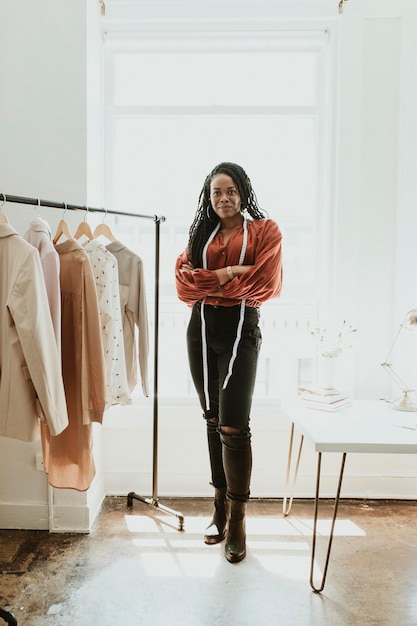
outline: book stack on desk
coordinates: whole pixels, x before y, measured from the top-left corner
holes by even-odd
[[[305,406],[318,410],[323,410],[331,412],[335,412],[351,405],[350,399],[343,390],[326,388],[322,388],[315,385],[299,387],[299,392]]]

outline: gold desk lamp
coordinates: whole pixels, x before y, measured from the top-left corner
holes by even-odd
[[[406,384],[405,382],[394,369],[391,362],[391,357],[400,335],[405,331],[411,331],[417,328],[417,309],[412,309],[407,313],[398,330],[385,361],[381,365],[400,389],[402,392],[401,398],[390,403],[393,409],[405,411],[417,411],[417,403],[413,396],[415,389]]]

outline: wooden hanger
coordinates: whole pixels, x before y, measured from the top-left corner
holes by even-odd
[[[65,219],[61,219],[58,224],[57,226],[57,230],[55,236],[53,240],[54,246],[58,241],[62,235],[66,235],[67,239],[72,239],[73,237],[72,232],[71,234],[70,229],[68,223]]]
[[[100,236],[101,235],[105,237],[110,241],[113,242],[117,240],[117,239],[112,232],[110,228],[107,224],[103,223],[102,223],[98,225],[97,226],[94,231],[94,236],[95,238]]]
[[[94,237],[93,233],[89,224],[84,219],[84,221],[80,223],[76,230],[75,234],[73,235],[74,239],[80,239],[84,234],[88,239],[90,241],[95,238]]]
[[[69,227],[68,223],[65,219],[65,215],[67,210],[67,206],[64,202],[65,210],[64,208],[63,218],[59,221],[53,242],[54,245],[56,245],[61,236],[64,235],[68,238],[66,239],[72,239],[73,237]]]
[[[75,234],[73,235],[74,239],[80,239],[84,234],[88,239],[90,241],[95,238],[94,237],[93,233],[90,226],[85,218],[79,225],[76,230]],[[88,214],[88,207],[86,208],[87,211],[86,218]]]

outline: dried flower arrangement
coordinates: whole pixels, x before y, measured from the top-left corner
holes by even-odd
[[[351,335],[356,332],[355,328],[344,320],[341,325],[340,329],[336,333],[334,340],[328,338],[328,329],[317,327],[311,331],[311,335],[316,338],[320,355],[327,358],[335,358],[341,355],[346,350],[352,347],[352,344],[350,340]]]

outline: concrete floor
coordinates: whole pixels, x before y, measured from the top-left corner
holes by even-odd
[[[413,502],[381,501],[341,501],[326,585],[322,594],[312,593],[309,582],[313,501],[295,501],[290,517],[282,518],[282,501],[252,500],[248,506],[248,555],[242,563],[230,565],[223,556],[223,545],[205,546],[202,535],[211,515],[211,501],[206,499],[161,499],[161,504],[182,512],[185,518],[184,531],[178,531],[177,518],[137,501],[128,509],[126,498],[108,497],[90,535],[51,534],[41,531],[20,531],[0,530],[0,606],[13,611],[20,626],[177,626],[256,626],[265,624],[287,626],[358,626],[373,625],[400,626],[417,625],[417,504]],[[317,560],[319,576],[332,507],[330,501],[321,504]]]

